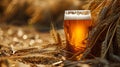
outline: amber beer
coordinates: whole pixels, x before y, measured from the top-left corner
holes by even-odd
[[[68,54],[68,56],[66,57],[70,58],[71,57],[78,52],[79,52],[83,53],[85,50],[87,46],[87,40],[89,29],[90,25],[91,27],[92,22],[91,21],[91,17],[90,10],[66,10],[64,16],[64,29],[66,37],[67,44],[66,49],[68,51],[73,55]],[[79,55],[82,56],[82,54]]]

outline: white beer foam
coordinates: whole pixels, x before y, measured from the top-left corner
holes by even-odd
[[[86,20],[91,19],[91,15],[90,10],[65,10],[64,19],[65,20]]]

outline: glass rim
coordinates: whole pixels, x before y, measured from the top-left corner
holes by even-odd
[[[86,20],[91,19],[91,11],[89,10],[65,10],[64,16],[64,20]]]

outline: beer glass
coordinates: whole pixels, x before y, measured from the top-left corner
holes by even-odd
[[[65,32],[67,45],[66,46],[66,50],[70,52],[72,54],[68,54],[68,56],[66,57],[70,58],[71,57],[78,52],[79,52],[83,53],[85,50],[87,46],[87,39],[90,25],[91,26],[92,25],[91,18],[90,10],[65,10],[64,19],[64,30]],[[82,56],[82,54],[79,55]]]

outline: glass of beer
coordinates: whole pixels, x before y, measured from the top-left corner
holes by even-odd
[[[79,55],[79,59],[82,55],[82,54],[85,50],[87,46],[88,41],[87,40],[89,29],[92,24],[91,17],[91,15],[90,10],[66,10],[64,16],[64,30],[65,32],[67,45],[66,46],[66,50],[70,52],[71,53],[67,55],[67,58],[70,58],[74,55],[79,52],[82,53]],[[76,59],[78,60],[77,57],[73,59],[77,60]]]

